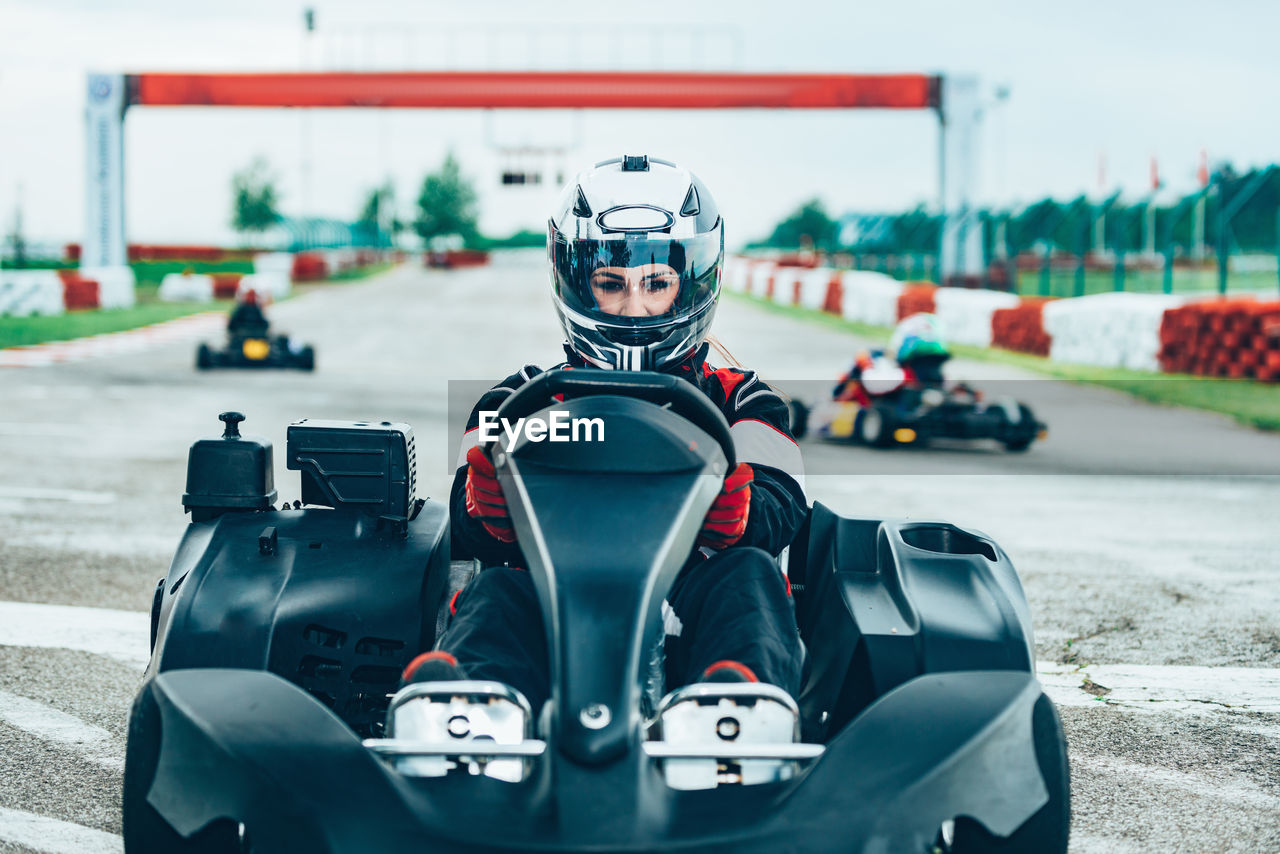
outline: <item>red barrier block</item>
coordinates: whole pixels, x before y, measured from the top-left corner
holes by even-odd
[[[1049,301],[1044,299],[1023,299],[1017,307],[994,310],[992,317],[992,344],[997,347],[1044,356],[1048,356],[1051,346],[1051,338],[1043,327],[1043,307]]]
[[[64,303],[67,310],[89,310],[101,308],[100,295],[100,284],[94,280],[79,278],[78,276],[73,278],[63,277],[64,297]]]
[[[840,315],[843,313],[843,276],[839,273],[834,273],[828,283],[823,308],[824,312]]]
[[[900,320],[917,313],[932,313],[936,310],[935,293],[938,287],[931,283],[919,282],[908,282],[898,298],[898,316]]]
[[[213,295],[215,299],[235,299],[243,273],[214,273],[210,275],[213,280]]]

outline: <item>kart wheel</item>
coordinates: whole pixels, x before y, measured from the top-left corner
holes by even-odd
[[[1003,838],[990,834],[977,822],[966,817],[956,819],[951,854],[1063,854],[1067,851],[1070,827],[1070,782],[1066,744],[1060,720],[1055,708],[1047,696],[1042,694],[1035,704],[1033,714],[1033,735],[1037,761],[1049,795],[1049,801],[1009,837]]]
[[[201,343],[197,349],[196,368],[199,370],[204,370],[213,367],[213,355],[211,350],[206,343]]]
[[[122,804],[123,837],[125,854],[147,854],[151,852],[169,852],[173,854],[243,854],[249,850],[240,824],[229,820],[215,821],[190,838],[181,837],[146,800],[155,776],[161,741],[159,710],[148,683],[140,692],[131,710],[126,750]]]
[[[795,400],[790,400],[789,403],[791,432],[794,438],[799,439],[803,438],[808,431],[809,409],[805,404]]]
[[[1019,431],[1018,435],[1003,441],[1006,450],[1015,453],[1019,453],[1027,451],[1036,439],[1035,419],[1031,410],[1025,405],[1018,403],[1012,403],[1011,408],[1017,412],[1017,418],[1009,417],[1009,425],[1017,425],[1025,428],[1028,424],[1032,429]]]
[[[313,371],[315,367],[315,355],[313,347],[309,345],[303,348],[298,358],[299,362],[299,366],[302,370],[309,371]]]
[[[1015,453],[1019,453],[1027,451],[1034,442],[1034,435],[1029,437],[1021,438],[1014,440],[1005,441],[1004,445],[1007,451]]]
[[[871,406],[859,411],[854,428],[855,437],[862,443],[877,447],[889,447],[892,443],[892,429],[885,411],[879,407]]]

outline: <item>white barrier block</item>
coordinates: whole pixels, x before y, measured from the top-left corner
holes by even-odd
[[[749,276],[749,293],[754,296],[762,298],[766,296],[768,280],[778,268],[775,263],[763,261],[755,261],[751,264]]]
[[[806,271],[800,276],[801,284],[799,305],[814,310],[822,310],[825,305],[829,285],[835,272],[828,268],[818,267]]]
[[[790,306],[795,304],[795,286],[808,271],[808,268],[786,267],[777,267],[774,272],[774,288],[772,300],[777,304]]]
[[[283,252],[258,253],[253,260],[255,273],[278,273],[288,277],[292,274],[294,259],[293,253]]]
[[[1185,295],[1122,293],[1098,294],[1049,302],[1045,305],[1042,316],[1045,330],[1051,337],[1050,359],[1056,361],[1153,371],[1158,371],[1159,332],[1165,311],[1186,301]]]
[[[747,259],[737,256],[727,256],[725,260],[722,280],[724,289],[741,293],[746,292],[750,277],[752,262]]]
[[[21,317],[35,315],[57,315],[65,313],[64,291],[62,281],[57,272],[52,270],[0,270],[0,314]]]
[[[939,320],[946,340],[956,343],[989,348],[992,337],[992,316],[997,309],[1017,307],[1019,299],[1015,294],[986,290],[980,290],[950,287],[940,287],[935,292],[935,313]]]
[[[99,302],[100,308],[108,309],[133,307],[136,302],[136,279],[133,269],[128,266],[114,266],[112,267],[89,267],[80,269],[79,274],[81,278],[97,281],[99,285]]]
[[[285,298],[289,295],[291,288],[291,281],[288,271],[282,272],[258,272],[247,274],[240,279],[237,288],[237,298],[251,291],[268,297],[273,301]]]
[[[898,323],[897,310],[898,299],[904,289],[904,284],[883,273],[868,271],[847,271],[842,274],[842,316],[846,319],[877,326],[892,327]]]
[[[212,276],[205,274],[191,274],[169,273],[162,280],[158,295],[160,300],[174,302],[211,302],[214,297],[214,284]]]

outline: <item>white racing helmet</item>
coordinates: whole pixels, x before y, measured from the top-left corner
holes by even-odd
[[[578,175],[563,191],[548,225],[548,248],[553,301],[571,346],[586,362],[605,369],[662,370],[677,363],[706,338],[719,296],[723,251],[722,221],[712,195],[695,175],[673,163],[641,155],[631,155],[601,162]]]

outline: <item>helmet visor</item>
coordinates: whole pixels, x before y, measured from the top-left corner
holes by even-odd
[[[556,293],[571,310],[593,318],[631,326],[648,326],[690,314],[717,298],[722,254],[722,231],[679,239],[626,238],[603,240],[586,239],[568,240],[556,234],[551,241],[551,262]]]

